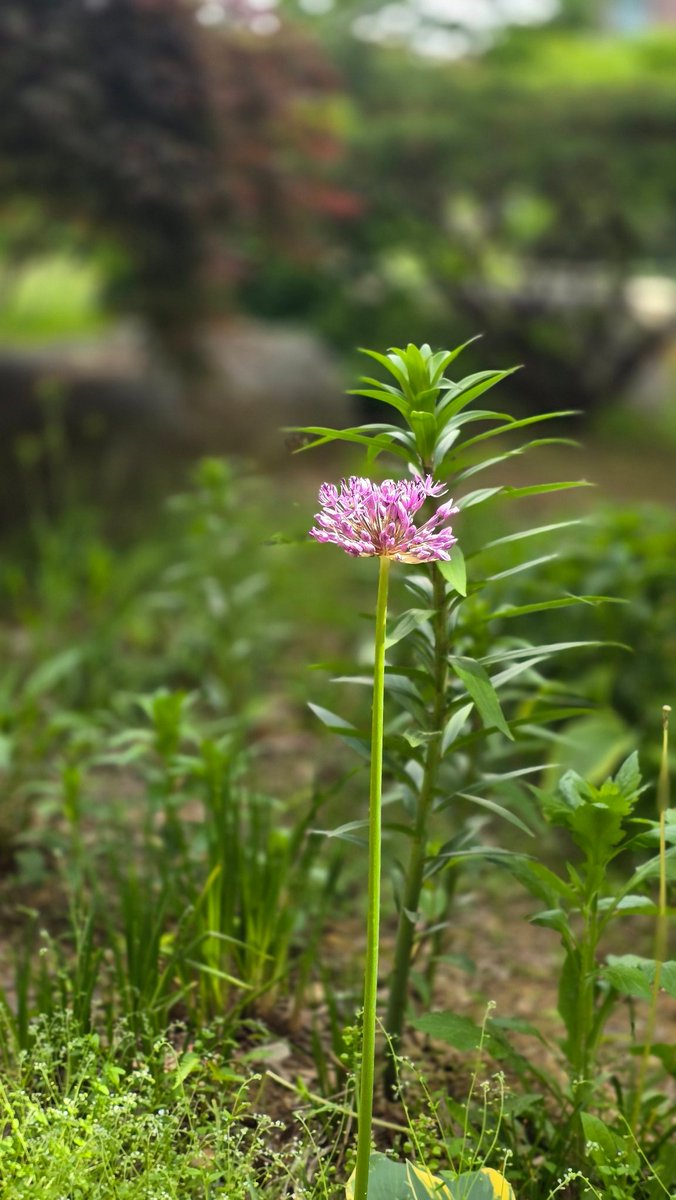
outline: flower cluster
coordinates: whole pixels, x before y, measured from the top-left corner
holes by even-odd
[[[447,490],[443,483],[437,483],[429,476],[403,481],[386,480],[379,485],[366,478],[352,476],[348,480],[342,479],[339,491],[333,484],[323,483],[319,490],[320,512],[314,516],[317,524],[309,534],[321,543],[333,543],[353,556],[384,556],[399,562],[418,563],[450,558],[450,549],[457,540],[449,527],[438,529],[457,509],[451,500],[444,502],[425,523],[417,527],[412,519],[428,498],[442,496]]]

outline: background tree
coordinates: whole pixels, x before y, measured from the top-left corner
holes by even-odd
[[[205,314],[222,305],[260,244],[286,235],[293,252],[308,251],[313,239],[304,236],[313,217],[350,210],[349,196],[324,179],[338,150],[337,139],[322,117],[321,103],[337,89],[336,74],[316,45],[302,35],[289,33],[271,42],[242,31],[201,28],[191,5],[180,0],[109,0],[104,4],[79,0],[6,0],[0,11],[0,208],[21,199],[41,202],[46,218],[43,236],[50,237],[49,218],[60,217],[76,225],[90,241],[108,246],[108,266],[118,307],[141,313],[175,350],[185,349],[195,326]]]

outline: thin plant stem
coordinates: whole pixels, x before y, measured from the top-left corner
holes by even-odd
[[[356,1167],[354,1200],[367,1200],[373,1114],[373,1099],[375,1068],[376,1009],[377,995],[381,875],[381,821],[384,702],[385,654],[387,603],[390,561],[385,555],[379,558],[379,576],[376,615],[370,773],[368,901],[363,1023],[362,1058],[359,1091]]]
[[[440,732],[445,709],[445,696],[448,667],[447,599],[444,580],[439,569],[433,569],[433,593],[435,610],[434,627],[434,693],[433,731],[437,734],[428,744],[422,780],[416,808],[416,816],[402,896],[395,945],[393,970],[390,985],[386,1021],[388,1037],[388,1058],[384,1078],[386,1090],[392,1096],[396,1088],[396,1059],[400,1046],[408,996],[408,988],[415,934],[415,915],[418,911],[423,884],[427,846],[429,818],[434,799],[441,756]]]
[[[638,1121],[642,1094],[644,1089],[648,1063],[654,1039],[662,963],[666,956],[668,929],[666,855],[666,812],[669,806],[669,794],[668,735],[671,706],[662,705],[662,749],[660,770],[657,788],[657,802],[659,818],[659,886],[655,933],[655,967],[649,1011],[645,1029],[643,1050],[638,1071],[631,1112],[630,1127],[635,1133]]]

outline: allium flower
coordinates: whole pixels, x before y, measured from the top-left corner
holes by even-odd
[[[353,556],[380,556],[407,563],[419,563],[451,558],[449,552],[456,540],[450,527],[438,529],[457,509],[451,500],[444,502],[424,524],[416,526],[412,519],[429,497],[438,497],[447,491],[444,483],[437,483],[429,476],[403,481],[386,480],[379,485],[366,478],[352,476],[341,481],[340,490],[330,483],[323,483],[319,490],[320,512],[314,516],[318,526],[311,529],[310,535],[320,542],[335,544]]]

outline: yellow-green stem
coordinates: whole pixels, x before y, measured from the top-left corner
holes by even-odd
[[[630,1123],[632,1130],[636,1131],[649,1058],[654,1037],[662,963],[666,956],[668,930],[666,852],[666,813],[669,803],[668,733],[671,708],[665,704],[662,709],[662,727],[663,731],[661,763],[657,789],[657,802],[659,817],[659,888],[655,932],[655,968],[649,1012],[645,1031],[643,1051],[638,1072],[632,1106]]]
[[[390,560],[384,556],[379,559],[380,564],[376,616],[370,774],[368,903],[363,1019],[362,1059],[359,1091],[357,1147],[354,1200],[367,1200],[373,1114],[373,1099],[375,1068],[375,1047],[381,877],[381,819],[386,621]]]

